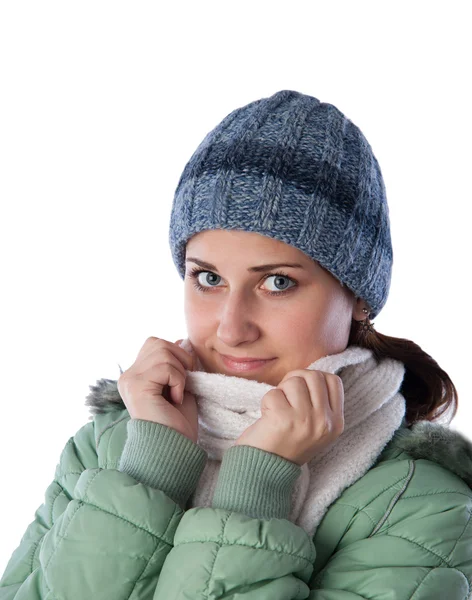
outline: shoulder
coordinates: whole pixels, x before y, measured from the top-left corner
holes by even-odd
[[[413,561],[421,561],[427,556],[429,561],[436,560],[438,566],[453,567],[463,571],[468,577],[472,576],[472,524],[472,490],[470,486],[472,470],[471,442],[460,433],[437,424],[423,422],[396,436],[383,458],[340,498],[340,502],[356,506],[358,523],[354,528],[359,536],[401,542],[405,553],[409,553]]]
[[[472,579],[472,490],[465,480],[449,468],[429,458],[415,457],[397,449],[390,458],[381,460],[353,485],[346,489],[330,507],[315,534],[314,541],[317,551],[314,574],[317,583],[328,584],[331,569],[336,574],[341,570],[378,572],[382,587],[405,585],[410,590],[406,597],[410,597],[415,584],[430,575],[427,588],[436,589],[439,597],[465,597],[453,589],[465,590]],[[428,593],[425,587],[423,594]]]
[[[90,391],[86,398],[85,405],[89,408],[91,415],[90,422],[84,426],[87,435],[93,438],[98,460],[98,465],[102,468],[117,468],[127,435],[127,423],[131,418],[118,389],[117,380],[105,378],[101,378],[93,385],[89,385]]]
[[[472,442],[461,433],[444,425],[427,421],[420,421],[411,427],[398,430],[382,454],[380,459],[368,474],[383,489],[390,489],[390,494],[395,493],[383,518],[386,528],[395,516],[398,520],[423,520],[428,514],[435,515],[434,519],[445,527],[454,522],[468,524],[472,511]]]
[[[402,428],[397,431],[376,462],[362,477],[344,491],[330,507],[317,532],[318,541],[338,543],[341,537],[344,544],[376,536],[398,536],[410,541],[412,545],[440,548],[446,557],[454,550],[459,553],[464,543],[470,556],[472,544],[472,526],[470,520],[472,513],[472,446],[469,440],[461,434],[441,425],[421,422],[410,429]]]
[[[437,535],[438,528],[453,535],[452,528],[462,527],[461,532],[469,523],[472,513],[472,491],[468,484],[451,469],[431,459],[410,457],[403,457],[384,462],[375,467],[369,472],[390,502],[387,506],[381,506],[382,515],[375,528],[375,533],[384,531],[391,535],[395,525],[406,524],[410,532],[414,523],[420,523],[422,528],[428,528],[430,532],[437,531],[432,535]],[[378,498],[372,498],[372,504],[380,504],[381,493]],[[472,528],[469,533],[472,538]]]
[[[117,468],[127,436],[127,423],[131,418],[126,408],[118,409],[92,415],[87,422],[83,425],[68,439],[61,452],[59,461],[55,471],[55,479],[67,488],[73,486],[78,477],[84,469],[105,468]]]
[[[455,493],[463,497],[463,501],[469,504],[472,498],[472,442],[462,434],[443,425],[422,421],[409,428],[403,427],[398,429],[370,469],[352,486],[346,489],[339,500],[346,500],[360,509],[366,506],[380,505],[381,510],[388,499],[397,502],[404,496],[406,491],[418,494],[442,496],[448,493]]]
[[[395,460],[396,466],[385,463],[380,468],[386,481],[389,473],[398,474],[398,469],[403,469],[403,477],[395,481],[389,492],[389,503],[378,512],[377,521],[369,536],[378,540],[389,540],[388,547],[395,548],[409,556],[413,564],[427,564],[439,568],[452,568],[462,572],[469,581],[472,577],[472,491],[468,484],[451,469],[431,459],[410,457]]]
[[[421,421],[408,428],[401,427],[396,432],[379,457],[372,470],[381,468],[380,474],[386,469],[395,469],[395,464],[400,463],[404,465],[408,464],[411,471],[411,482],[408,487],[416,486],[424,487],[426,491],[432,492],[440,485],[449,489],[456,488],[462,490],[470,498],[472,485],[472,441],[462,433],[444,425],[427,421]]]

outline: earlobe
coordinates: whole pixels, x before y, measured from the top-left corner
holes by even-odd
[[[359,321],[364,320],[367,314],[369,314],[371,311],[369,307],[365,301],[361,297],[356,297],[355,305],[352,316],[352,319]],[[365,313],[363,309],[367,309],[367,313]]]

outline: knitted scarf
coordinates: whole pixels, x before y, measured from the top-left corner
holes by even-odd
[[[322,357],[309,365],[306,369],[319,370],[337,375],[342,379],[344,390],[344,431],[332,446],[321,452],[301,467],[301,473],[293,487],[289,519],[313,536],[329,505],[337,499],[344,489],[352,485],[369,470],[402,422],[406,411],[405,399],[399,391],[406,370],[402,362],[389,358],[383,359],[378,364],[371,350],[357,346],[350,346],[340,353]],[[199,433],[197,442],[208,454],[207,462],[195,492],[189,500],[188,507],[205,506],[210,507],[224,451],[233,445],[242,432],[261,417],[260,405],[262,397],[275,386],[235,376],[205,372],[198,358],[196,371],[187,371],[186,389],[195,395],[198,409]],[[186,338],[179,345],[189,352],[192,346]]]

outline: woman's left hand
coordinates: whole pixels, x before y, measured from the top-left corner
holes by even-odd
[[[316,370],[301,369],[288,372],[277,386],[264,395],[261,402],[261,418],[245,430],[237,440],[235,445],[248,445],[279,455],[301,466],[312,459],[320,450],[331,446],[344,431],[344,388],[340,376]]]

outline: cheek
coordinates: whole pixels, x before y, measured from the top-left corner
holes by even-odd
[[[306,307],[298,307],[298,310],[289,310],[283,309],[277,310],[273,320],[270,322],[265,322],[264,329],[268,337],[272,338],[274,346],[283,349],[284,356],[295,356],[301,353],[303,354],[312,346],[314,341],[320,334],[320,320],[317,315],[313,310]]]
[[[196,343],[201,344],[202,340],[206,339],[214,329],[216,325],[213,312],[208,310],[208,306],[198,298],[189,296],[185,298],[184,307],[185,318],[188,334]]]
[[[351,320],[350,313],[344,305],[336,310],[334,309],[327,312],[326,316],[321,329],[319,331],[319,336],[320,342],[325,348],[327,353],[331,354],[339,352],[345,349],[348,341],[351,324]]]
[[[186,315],[190,318],[194,318],[203,314],[203,306],[204,304],[199,296],[196,294],[191,282],[187,281],[185,289],[184,300],[184,308]]]
[[[312,294],[297,306],[292,305],[285,311],[278,311],[277,324],[277,337],[284,336],[279,339],[286,341],[297,355],[299,350],[303,354],[309,349],[318,346],[324,348],[332,344],[338,345],[339,331],[344,332],[347,312],[344,300],[337,295],[325,289]]]
[[[326,317],[326,312],[329,307],[329,300],[324,298],[322,294],[310,293],[280,304],[274,314],[274,325],[283,329],[285,334],[289,334],[290,337],[308,337],[323,324]]]

